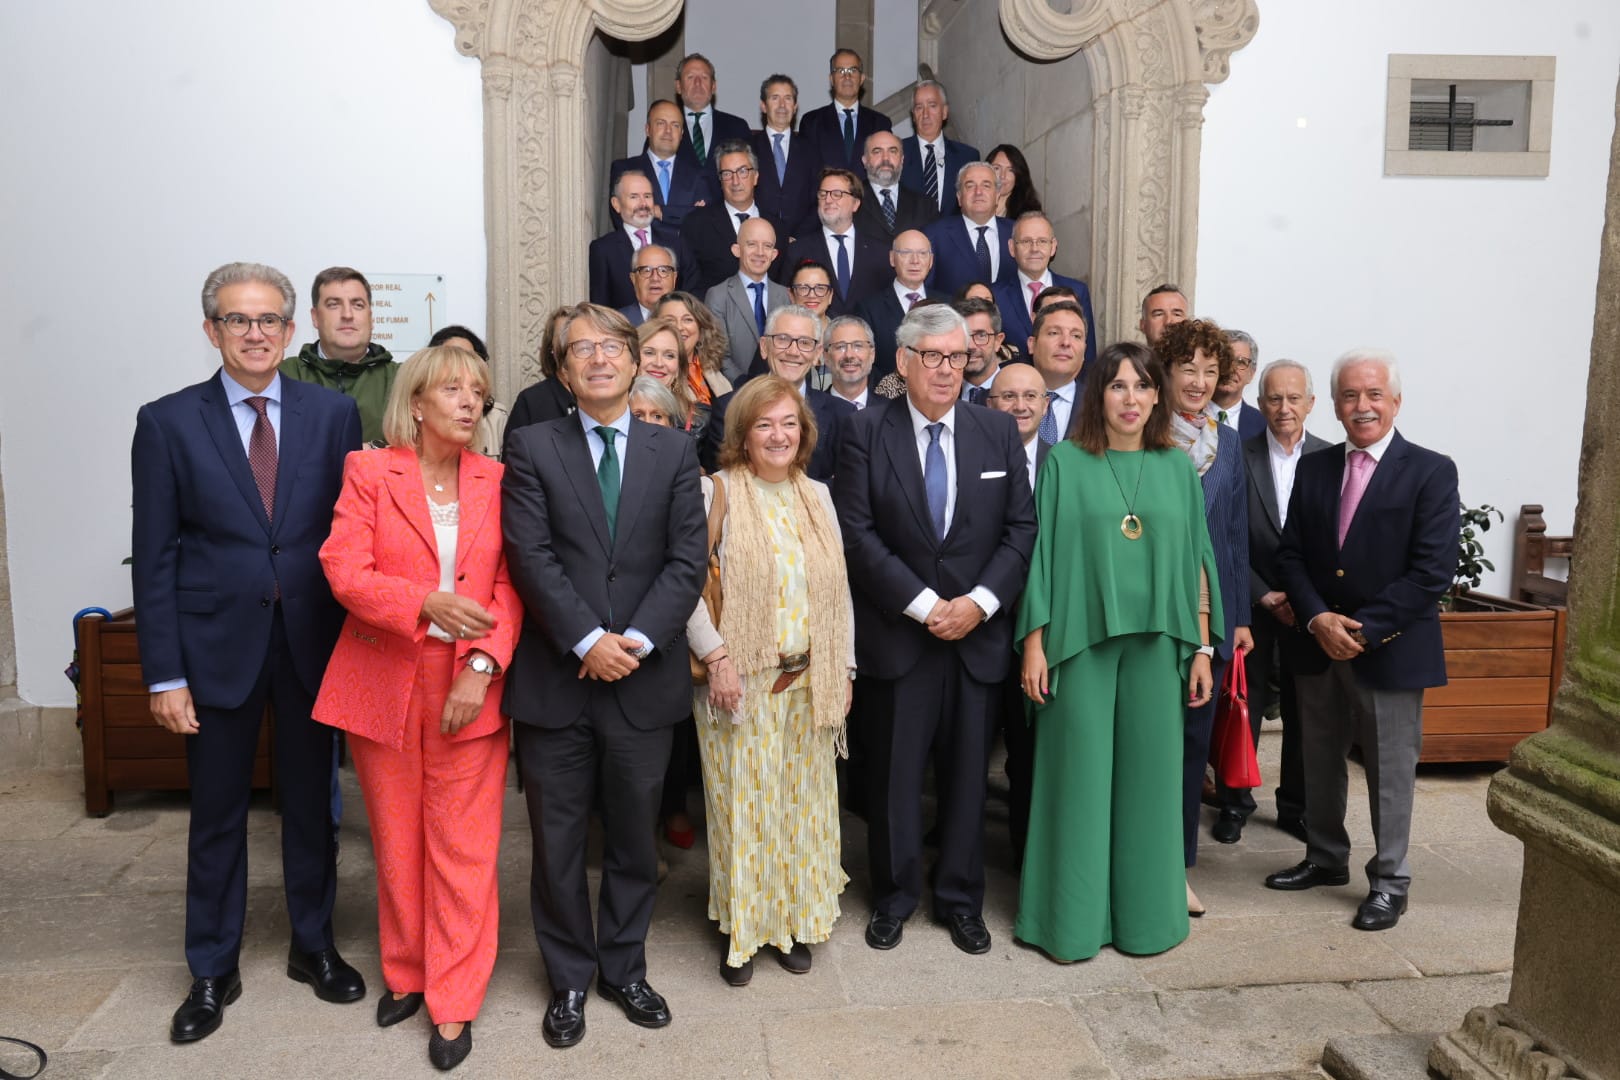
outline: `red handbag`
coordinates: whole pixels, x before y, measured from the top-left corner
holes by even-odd
[[[1242,789],[1259,787],[1262,781],[1250,723],[1246,669],[1243,662],[1244,650],[1235,651],[1222,687],[1214,722],[1215,769],[1220,780],[1227,788]]]

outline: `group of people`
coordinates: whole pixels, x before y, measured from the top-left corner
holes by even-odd
[[[860,102],[860,57],[840,49],[828,78],[834,102],[791,129],[798,98],[790,79],[766,80],[758,133],[713,110],[714,69],[700,56],[680,64],[680,99],[649,110],[647,172],[615,166],[613,204],[624,225],[592,247],[592,300],[558,307],[546,321],[538,381],[500,409],[481,340],[455,326],[401,364],[370,342],[369,285],[346,266],[321,272],[311,293],[317,340],[293,355],[295,289],[282,273],[252,262],[218,267],[203,286],[204,331],[222,358],[215,376],[141,408],[134,441],[134,582],[143,669],[156,722],[185,737],[192,778],[185,943],[193,984],[170,1024],[175,1042],[206,1038],[239,995],[251,764],[267,702],[273,714],[292,976],[334,1003],[365,998],[365,979],[335,950],[334,728],[344,734],[364,796],[377,864],[382,1027],[428,1009],[430,1061],[443,1070],[464,1061],[496,957],[498,839],[509,758],[514,752],[532,832],[531,914],[552,994],[540,1026],[551,1047],[581,1041],[590,986],[645,1028],[670,1024],[670,1006],[648,981],[645,942],[659,883],[659,834],[689,846],[686,741],[699,761],[720,976],[744,987],[762,948],[797,975],[834,931],[844,887],[841,804],[867,821],[870,947],[893,950],[921,905],[969,955],[991,950],[984,914],[987,769],[998,729],[1006,741],[1011,848],[1022,879],[1014,936],[1058,962],[1173,948],[1203,908],[1190,883],[1204,800],[1220,807],[1213,838],[1236,843],[1256,803],[1250,790],[1205,790],[1211,726],[1226,668],[1248,665],[1256,726],[1275,681],[1285,729],[1277,824],[1306,842],[1305,859],[1265,881],[1280,890],[1348,883],[1347,752],[1360,745],[1377,840],[1357,928],[1394,927],[1411,884],[1406,855],[1424,688],[1444,682],[1436,603],[1450,583],[1459,523],[1455,466],[1396,433],[1400,375],[1392,355],[1359,349],[1335,363],[1330,393],[1347,439],[1331,448],[1304,430],[1315,398],[1306,366],[1278,359],[1258,375],[1258,411],[1242,401],[1259,359],[1254,338],[1193,316],[1179,287],[1153,289],[1133,340],[1097,348],[1085,284],[1049,272],[1056,245],[1015,148],[999,148],[1014,182],[939,132],[948,112],[942,86],[920,84],[905,146]],[[789,246],[835,248],[770,281],[777,232],[755,199],[774,173]],[[867,232],[895,227],[948,216],[892,232],[888,277],[859,292]],[[679,286],[714,255],[734,209],[733,264],[700,295]],[[786,198],[793,161],[820,163],[816,204]],[[597,293],[597,263],[621,256],[632,300]],[[598,901],[590,904],[586,838],[595,815],[603,837]],[[880,197],[865,226],[858,152]]]

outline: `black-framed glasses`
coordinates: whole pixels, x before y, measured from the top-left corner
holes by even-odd
[[[610,338],[598,341],[584,340],[570,342],[567,347],[569,354],[576,359],[583,360],[591,359],[598,351],[607,359],[616,359],[624,354],[626,346],[620,339]]]
[[[249,317],[240,313],[229,313],[223,316],[214,317],[213,321],[223,325],[227,332],[233,336],[242,337],[248,334],[250,327],[257,325],[262,333],[267,336],[273,336],[280,333],[289,321],[279,314],[269,313],[256,317]]]
[[[831,286],[827,284],[800,283],[790,286],[792,292],[802,295],[806,295],[815,298],[823,298],[830,294]]]
[[[631,270],[632,274],[644,277],[655,277],[659,279],[667,278],[675,274],[676,268],[672,266],[661,265],[635,267]]]
[[[718,178],[723,182],[728,182],[734,179],[741,180],[746,180],[754,171],[751,166],[742,166],[735,169],[723,169],[718,171]]]
[[[803,353],[811,353],[819,343],[817,338],[806,336],[798,336],[782,333],[767,335],[777,349],[782,350],[794,348]]]
[[[817,192],[818,197],[823,200],[839,201],[845,198],[853,198],[853,192],[847,190],[835,189],[822,189]]]
[[[993,332],[985,330],[974,330],[969,332],[969,336],[973,343],[981,346],[988,343],[995,335]]]
[[[965,367],[970,355],[967,351],[958,351],[947,353],[937,350],[918,350],[907,346],[909,351],[917,355],[924,367],[932,369],[940,367],[942,363],[948,362],[953,369],[960,370]]]

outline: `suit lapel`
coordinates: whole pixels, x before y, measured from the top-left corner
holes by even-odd
[[[460,569],[499,492],[498,483],[494,480],[489,460],[472,451],[463,451],[458,469],[459,516],[456,565]]]
[[[437,557],[438,546],[430,515],[423,477],[413,453],[408,448],[395,448],[385,451],[371,451],[389,454],[390,458],[385,476],[385,483],[392,501],[426,546]],[[460,495],[465,498],[465,488]]]
[[[1262,439],[1244,444],[1247,462],[1254,484],[1272,527],[1276,532],[1281,533],[1280,509],[1277,503],[1275,481],[1270,458],[1269,443]]]
[[[633,532],[639,512],[646,498],[656,461],[657,449],[651,427],[633,419],[624,450],[624,469],[615,532],[614,548],[626,541],[626,537]]]
[[[271,524],[272,536],[278,531],[290,505],[293,488],[297,478],[297,466],[296,457],[289,463],[289,449],[304,446],[309,420],[305,413],[305,387],[295,379],[283,378],[281,382],[282,394],[277,476],[274,499],[275,516]]]
[[[235,484],[256,518],[268,534],[272,525],[266,514],[222,383],[223,375],[218,373],[206,386],[201,403],[201,419]],[[284,387],[292,380],[283,380]],[[286,414],[283,410],[283,423]]]
[[[916,438],[911,428],[909,411],[906,406],[905,399],[901,398],[891,404],[884,418],[882,444],[923,535],[933,540],[936,535],[927,504],[923,473],[916,449]]]
[[[956,405],[953,439],[956,474],[956,496],[953,515],[946,536],[947,541],[965,527],[982,496],[983,484],[982,473],[986,464],[984,452],[987,443],[971,410]]]
[[[555,447],[580,505],[583,509],[604,551],[611,551],[612,545],[600,488],[596,478],[596,470],[583,428],[577,418],[575,421],[556,425],[552,433]]]
[[[1362,524],[1368,516],[1366,511],[1380,502],[1386,494],[1398,485],[1408,459],[1406,441],[1396,432],[1369,480],[1346,533],[1344,548],[1350,547],[1352,538],[1358,539],[1366,527]],[[1340,471],[1342,480],[1344,464],[1341,459]]]

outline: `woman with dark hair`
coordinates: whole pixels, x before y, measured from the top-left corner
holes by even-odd
[[[807,258],[800,261],[793,269],[789,277],[788,286],[793,302],[815,313],[825,319],[833,296],[833,274],[829,267],[819,261]]]
[[[1180,806],[1174,795],[1181,773],[1184,709],[1211,700],[1213,687],[1208,645],[1221,624],[1220,597],[1211,585],[1216,573],[1197,475],[1173,443],[1161,394],[1162,377],[1151,351],[1133,342],[1105,348],[1083,392],[1076,431],[1053,447],[1036,478],[1038,533],[1015,630],[1023,652],[1021,682],[1034,711],[1034,781],[1015,935],[1061,963],[1089,958],[1109,943],[1121,952],[1143,955],[1166,951],[1188,936]]]
[[[562,376],[558,344],[560,334],[570,308],[563,306],[555,309],[548,316],[539,355],[541,379],[518,394],[507,422],[507,429],[511,430],[572,414],[576,408],[573,394]]]
[[[487,395],[471,448],[487,457],[499,459],[505,430],[509,417],[508,410],[496,401],[492,391]],[[427,346],[453,345],[474,353],[488,365],[490,358],[487,347],[481,338],[468,328],[457,324],[451,324],[434,333]]]
[[[1218,688],[1236,649],[1250,650],[1254,645],[1248,624],[1250,607],[1239,599],[1248,595],[1248,538],[1246,470],[1238,431],[1219,421],[1219,410],[1212,399],[1218,384],[1230,374],[1233,358],[1228,337],[1212,320],[1192,320],[1167,326],[1157,349],[1164,376],[1171,434],[1177,446],[1188,456],[1200,477],[1207,524],[1218,570],[1219,593],[1225,599],[1220,648],[1212,658],[1212,675]],[[1185,865],[1190,868],[1196,864],[1201,800],[1216,702],[1190,703],[1186,712],[1183,795]],[[1188,883],[1187,898],[1189,913],[1201,916],[1205,909]]]
[[[997,189],[997,216],[1015,220],[1025,212],[1042,210],[1042,205],[1032,181],[1027,161],[1019,149],[1009,144],[1001,144],[994,148],[986,157],[996,177]]]
[[[666,317],[673,322],[686,352],[686,380],[692,399],[699,404],[711,407],[714,400],[730,392],[734,387],[722,370],[729,353],[729,340],[724,326],[708,306],[691,293],[677,290],[663,295],[654,305],[652,315]]]

